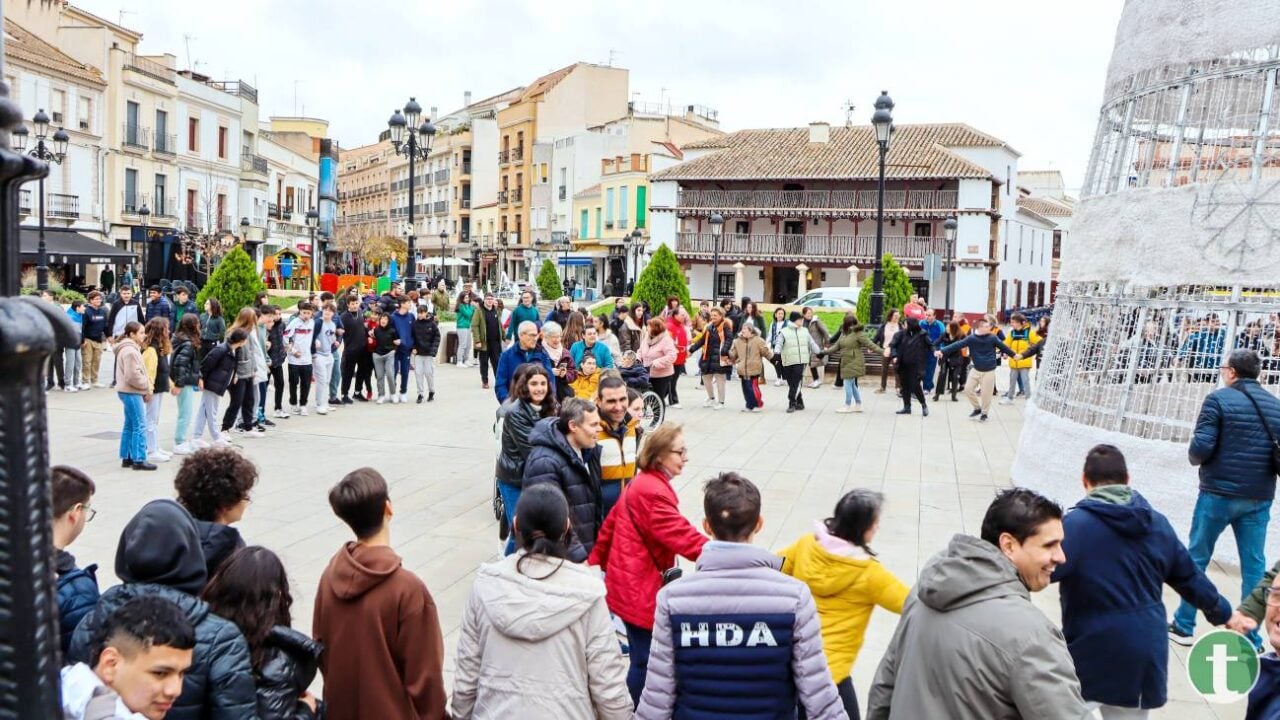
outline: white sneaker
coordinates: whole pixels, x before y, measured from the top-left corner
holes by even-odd
[[[320,406],[316,408],[317,414],[322,415],[328,415],[330,407],[325,406]]]
[[[289,412],[294,415],[300,415],[300,408],[297,406],[290,406]]]
[[[1009,405],[1013,403],[1012,399],[1005,397],[999,400],[998,405]]]
[[[212,447],[235,447],[233,442],[228,438],[224,436],[219,438],[212,443]]]
[[[863,407],[861,403],[859,403],[855,405],[854,412],[857,413],[862,413],[863,411]]]
[[[724,409],[725,405],[724,403],[720,402],[716,403],[712,406],[713,411],[714,410],[720,410]]]
[[[191,446],[197,450],[204,449],[211,447],[211,443],[202,439],[196,439],[191,442]]]
[[[717,403],[714,399],[709,398],[705,400],[702,407],[705,408],[710,408],[714,407]]]
[[[839,407],[835,412],[839,414],[846,414],[854,412],[853,408],[848,405]]]
[[[816,380],[809,384],[809,388],[813,389],[817,389],[821,386],[821,382]]]
[[[180,455],[185,455],[192,454],[196,448],[189,442],[185,442],[180,444],[175,445],[173,449],[173,454]]]
[[[755,413],[759,413],[764,411],[763,407],[761,407],[757,406],[757,407],[752,409],[751,412]]]
[[[265,431],[258,427],[254,427],[250,429],[243,432],[246,437],[265,437],[266,434]]]
[[[775,380],[774,385],[774,386],[779,387],[780,387],[784,384],[784,380],[779,378]]]
[[[87,391],[90,390],[91,386],[89,383],[82,383],[79,385],[79,389],[83,391]]]
[[[290,416],[290,414],[281,409],[278,409],[273,412],[273,416],[278,419],[288,419]]]
[[[299,409],[299,414],[302,416],[308,416],[308,411],[307,407],[304,406]]]
[[[666,406],[667,409],[683,409],[682,405],[678,403],[674,403]]]
[[[408,402],[408,397],[407,393],[399,393],[399,402],[403,404]]]
[[[161,450],[157,449],[156,451],[148,454],[148,460],[154,462],[167,462],[171,459],[172,455]]]
[[[95,383],[94,383],[93,387],[99,388],[103,388],[107,387],[107,385],[103,383],[99,382]]]
[[[376,404],[385,404],[388,398],[384,395],[379,395],[376,400]]]

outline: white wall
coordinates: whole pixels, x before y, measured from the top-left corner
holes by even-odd
[[[471,120],[472,136],[472,153],[471,196],[472,208],[497,201],[498,175],[497,155],[499,144],[499,135],[496,119],[475,118]]]
[[[1000,250],[998,276],[1000,282],[1007,283],[1006,307],[1027,306],[1028,283],[1044,283],[1046,295],[1049,291],[1052,274],[1052,248],[1053,226],[1024,211],[1018,211],[1013,218],[1001,220],[1003,241]],[[1000,288],[996,289],[997,304],[1000,300]],[[1015,281],[1021,281],[1020,293],[1016,288]]]

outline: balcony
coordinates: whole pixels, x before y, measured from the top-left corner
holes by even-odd
[[[758,210],[771,212],[781,210],[875,210],[877,206],[877,190],[681,190],[676,204],[679,209],[724,210]],[[952,210],[957,208],[958,192],[953,190],[890,190],[885,193],[885,210]]]
[[[143,152],[147,151],[150,146],[150,129],[126,122],[122,124],[122,134],[121,143],[122,149]]]
[[[874,264],[875,236],[758,234],[741,234],[725,233],[721,236],[718,249],[720,261],[773,261],[793,263],[797,262],[823,261],[841,264]],[[916,237],[894,236],[883,238],[883,252],[904,263],[921,263],[925,254],[944,252],[945,241],[940,237]],[[676,254],[682,258],[710,260],[715,252],[715,236],[711,233],[679,232],[676,239]]]
[[[500,165],[504,165],[509,164],[510,160],[510,152],[505,150],[503,151],[499,151],[498,156],[498,161]]]
[[[137,215],[139,209],[149,204],[151,198],[148,194],[135,192],[131,193],[127,191],[122,193],[122,213],[130,215]]]
[[[233,223],[232,216],[224,214],[217,217],[218,224],[217,228],[219,232],[226,233],[231,233],[238,232],[238,225]]]
[[[432,210],[433,214],[444,214],[448,212],[449,206],[449,200],[439,200],[434,202]]]
[[[268,165],[267,160],[263,157],[252,154],[242,154],[241,159],[241,167],[243,172],[264,175],[268,175]]]
[[[210,80],[205,82],[208,86],[226,93],[246,99],[255,104],[258,104],[258,91],[252,86],[242,80],[230,81],[214,81]]]
[[[518,146],[510,151],[510,161],[513,163],[517,163],[522,162],[523,158],[523,146]]]
[[[178,148],[175,134],[156,133],[154,138],[153,150],[154,154],[175,156]]]
[[[30,215],[32,211],[32,191],[28,189],[20,189],[19,204],[18,210],[20,215]]]
[[[554,245],[563,245],[569,242],[568,231],[551,231],[551,243]]]
[[[500,190],[497,195],[497,202],[499,206],[505,206],[509,204],[508,197],[509,199],[509,190]]]
[[[511,202],[514,204],[522,202],[522,188],[518,186],[511,190]]]
[[[80,215],[78,204],[78,196],[74,195],[57,193],[47,193],[46,212],[49,217],[54,217],[72,219],[77,219]]]
[[[450,176],[450,171],[447,169],[443,169],[435,172],[434,177],[434,184],[443,184],[448,183]]]
[[[471,197],[464,197],[459,200],[460,208],[465,210],[470,209],[471,205]]]
[[[149,208],[153,218],[160,219],[176,219],[176,212],[178,208],[177,198],[173,196],[163,196],[158,193],[155,197],[155,207]]]
[[[157,61],[131,53],[127,53],[124,62],[124,67],[149,76],[172,85],[176,85],[176,71]]]
[[[464,160],[462,163],[462,167],[461,171],[462,175],[470,175],[472,171],[472,164],[470,160]]]

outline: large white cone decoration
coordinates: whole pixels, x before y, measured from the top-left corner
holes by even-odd
[[[1280,393],[1280,113],[1280,0],[1127,0],[1117,33],[1091,158],[1061,268],[1053,320],[1033,403],[1029,405],[1013,473],[1015,483],[1041,490],[1070,506],[1082,495],[1080,478],[1085,452],[1098,443],[1116,444],[1126,453],[1134,486],[1169,517],[1185,541],[1198,489],[1197,471],[1188,462],[1187,449],[1203,397],[1219,386],[1218,368],[1232,348],[1248,346],[1264,355],[1263,385],[1271,393]],[[1232,564],[1239,560],[1230,532],[1221,537],[1214,556]],[[1280,523],[1271,523],[1267,552],[1269,562],[1280,557]]]

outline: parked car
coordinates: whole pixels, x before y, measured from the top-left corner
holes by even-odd
[[[816,297],[796,302],[795,304],[802,307],[807,307],[831,309],[842,309],[849,310],[856,309],[857,304],[856,300],[850,300],[842,298],[830,297]]]
[[[816,307],[832,307],[839,308],[843,307],[856,306],[860,292],[860,288],[854,287],[825,287],[812,289],[789,304],[794,305]],[[841,300],[848,304],[818,304],[818,300]]]

